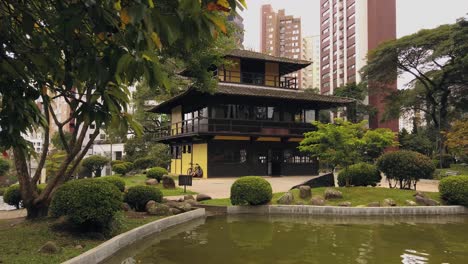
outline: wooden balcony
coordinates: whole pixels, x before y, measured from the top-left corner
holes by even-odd
[[[224,119],[218,119],[201,117],[170,124],[161,125],[154,133],[154,139],[157,141],[162,141],[179,138],[204,135],[216,135],[249,136],[257,137],[262,136],[271,136],[287,138],[294,137],[303,137],[304,133],[312,131],[316,129],[312,124],[306,123],[283,122],[279,122],[263,120],[246,120]]]
[[[296,77],[275,75],[270,75],[266,74],[249,72],[237,71],[223,70],[219,70],[218,77],[220,82],[235,83],[247,84],[272,87],[288,89],[298,89],[299,85],[298,81]]]

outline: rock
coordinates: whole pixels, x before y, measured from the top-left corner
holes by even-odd
[[[343,207],[350,207],[352,205],[351,202],[345,201],[347,202],[340,202],[338,205],[338,206]]]
[[[301,199],[305,199],[310,198],[312,194],[311,192],[311,188],[310,186],[306,186],[304,185],[299,187],[300,197]]]
[[[39,250],[40,253],[55,254],[59,253],[60,252],[60,248],[53,242],[51,241],[49,241],[45,243]]]
[[[145,210],[148,211],[148,208],[152,206],[158,204],[153,200],[151,200],[147,202],[145,206]]]
[[[151,215],[162,216],[172,215],[172,213],[167,205],[161,204],[155,203],[157,204],[151,204],[151,205],[147,207],[147,213]]]
[[[383,206],[386,207],[391,207],[396,206],[396,202],[392,199],[391,198],[387,198],[383,200]]]
[[[439,202],[429,198],[419,196],[415,196],[416,203],[420,205],[431,206],[435,206],[439,205]]]
[[[415,206],[418,204],[415,202],[410,200],[406,200],[405,203],[406,205],[411,206]]]
[[[424,193],[420,191],[416,191],[414,195],[413,193],[413,196],[418,196],[422,197],[427,198],[427,197]]]
[[[145,184],[148,185],[157,185],[158,183],[159,182],[155,179],[149,179],[145,181]]]
[[[162,178],[162,183],[164,188],[169,189],[175,189],[176,187],[174,179],[172,177],[165,175]]]
[[[127,203],[122,203],[122,206],[121,207],[123,211],[130,211],[131,209],[130,205]]]
[[[325,190],[324,195],[324,196],[326,200],[333,199],[338,199],[343,198],[343,196],[341,192],[337,190],[329,188]]]
[[[126,259],[121,262],[121,264],[135,264],[137,263],[135,259],[132,257],[130,257]]]
[[[76,244],[75,249],[83,249],[83,246],[81,245],[77,245]]]
[[[316,196],[312,197],[312,198],[310,202],[311,205],[320,206],[324,206],[325,204],[325,199],[324,201],[323,197],[319,196]]]
[[[171,208],[177,208],[179,203],[176,201],[168,200],[170,201],[165,202],[165,205],[169,206]]]
[[[191,200],[195,200],[194,196],[192,195],[184,195],[183,199],[185,200],[183,201]]]
[[[172,214],[175,215],[182,213],[183,211],[180,210],[176,208],[171,208],[169,209]]]
[[[278,205],[279,204],[290,205],[294,203],[294,197],[292,193],[291,192],[287,192],[281,197],[277,200]]]
[[[199,204],[197,201],[193,200],[186,200],[185,202],[191,205],[191,206],[195,206]]]
[[[368,204],[367,203],[367,207],[380,207],[380,202],[372,202]]]
[[[213,199],[208,195],[204,194],[198,194],[196,197],[196,201],[202,201],[209,200]]]

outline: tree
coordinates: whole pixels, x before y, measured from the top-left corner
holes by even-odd
[[[335,96],[351,98],[356,100],[356,117],[358,121],[366,120],[366,116],[370,116],[375,115],[376,111],[375,108],[369,105],[364,102],[366,98],[367,94],[367,85],[364,83],[355,84],[357,83],[353,82],[352,83],[348,83],[342,86],[335,89],[333,93]]]
[[[101,172],[105,165],[109,163],[109,159],[105,157],[98,155],[92,155],[82,160],[81,165],[82,166],[86,168],[90,171],[94,173],[95,177],[99,177],[101,176]]]
[[[446,134],[447,140],[447,146],[450,152],[460,157],[468,157],[468,121],[466,118],[465,120],[458,120],[454,122],[450,131]]]
[[[408,133],[405,129],[400,132],[398,136],[401,149],[414,151],[423,154],[427,156],[431,156],[435,147],[434,143],[427,135],[427,130],[420,130],[414,133]]]
[[[53,146],[59,150],[65,151],[65,147],[62,141],[60,133],[54,133],[51,139],[51,142]],[[63,136],[65,140],[65,142],[69,142],[70,141],[72,137],[72,133],[64,131],[63,134]]]
[[[141,128],[128,112],[129,95],[127,86],[143,79],[153,89],[163,90],[168,88],[168,76],[162,66],[166,57],[185,57],[190,61],[195,55],[194,48],[202,43],[212,43],[217,36],[226,32],[225,13],[236,8],[237,1],[192,0],[170,1],[124,1],[107,0],[97,1],[45,1],[41,0],[23,1],[8,0],[0,2],[0,17],[2,22],[0,28],[0,93],[2,101],[0,112],[0,147],[7,149],[12,148],[22,196],[29,218],[46,217],[49,204],[56,189],[71,177],[102,128],[114,127],[124,131],[130,128],[137,134],[141,133]],[[55,176],[39,195],[36,186],[48,153],[50,137],[48,127],[57,126],[66,156]],[[43,151],[38,159],[38,169],[34,175],[29,175],[26,159],[32,149],[23,135],[40,129],[44,131]],[[52,105],[58,98],[68,105],[72,114],[64,120],[60,120]],[[88,144],[83,145],[90,124],[96,125],[95,133],[91,133]],[[71,140],[66,139],[64,128],[74,124]],[[194,82],[205,84],[208,72]]]
[[[1,158],[0,159],[0,177],[4,176],[10,169],[11,165],[9,161],[5,159]]]

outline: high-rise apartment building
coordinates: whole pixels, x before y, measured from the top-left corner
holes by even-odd
[[[396,38],[396,0],[320,0],[321,10],[320,14],[321,46],[321,92],[324,94],[333,94],[334,89],[350,82],[360,82],[359,70],[366,64],[367,52],[377,47],[382,42]],[[376,108],[378,113],[369,120],[369,124],[370,128],[384,127],[392,129],[394,131],[398,131],[398,120],[392,120],[385,122],[381,122],[382,115],[384,110],[384,104],[382,96],[369,91],[368,103]],[[386,88],[397,90],[396,79],[394,84]]]
[[[235,14],[229,15],[227,19],[228,21],[229,22],[234,24],[238,30],[235,35],[237,47],[239,48],[243,48],[244,34],[244,25],[242,16],[239,15],[241,14],[236,13]]]
[[[301,87],[305,89],[306,88],[315,88],[320,89],[320,35],[314,36],[308,36],[303,38],[302,43],[303,47],[302,54],[302,60],[312,61],[312,64],[305,68],[302,72],[302,83]]]
[[[302,59],[302,54],[301,19],[286,14],[284,9],[275,12],[271,5],[263,5],[261,9],[261,52],[269,55],[297,59]],[[287,76],[292,76],[297,77],[299,87],[301,87],[301,72],[298,71]]]

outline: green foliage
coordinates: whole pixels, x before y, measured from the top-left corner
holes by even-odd
[[[357,84],[354,82],[348,83],[343,86],[335,88],[332,94],[336,96],[351,98],[356,100],[356,116],[358,121],[366,120],[366,116],[373,116],[376,112],[375,108],[364,102],[368,94],[367,83],[361,83]]]
[[[435,169],[431,159],[417,152],[403,150],[383,154],[377,161],[377,166],[380,171],[384,173],[389,181],[395,180],[399,184],[401,189],[411,189],[412,187],[416,188],[416,183],[421,179],[431,179]]]
[[[161,191],[157,188],[149,186],[135,186],[129,188],[127,193],[125,195],[125,202],[129,204],[133,208],[137,211],[145,211],[145,207],[147,202],[151,200],[159,203],[162,202],[163,195]]]
[[[63,140],[60,135],[61,134],[57,132],[53,134],[51,138],[51,142],[55,148],[59,150],[64,151],[66,150],[64,145]],[[65,131],[64,131],[63,135],[64,139],[67,144],[71,141],[72,137],[72,133]]]
[[[3,198],[4,202],[12,206],[14,206],[18,209],[20,208],[21,200],[22,202],[22,197],[20,191],[20,187],[17,183],[16,185],[13,185],[7,188],[3,196]]]
[[[104,180],[90,179],[83,179],[70,181],[58,188],[53,197],[50,207],[50,214],[54,217],[66,216],[71,223],[84,230],[107,231],[112,225],[116,213],[120,210],[122,202],[122,194],[115,185]]]
[[[418,131],[417,133],[413,133],[409,134],[406,130],[402,130],[399,134],[399,141],[401,149],[415,151],[427,156],[431,156],[434,148],[434,142],[427,136],[426,131]]]
[[[112,166],[112,169],[115,173],[123,175],[123,176],[126,175],[127,172],[129,172],[129,167],[122,163],[118,164],[116,164]]]
[[[231,187],[231,193],[230,197],[232,205],[262,205],[266,204],[270,202],[272,198],[272,189],[270,183],[264,179],[260,177],[254,176],[245,176],[247,177],[242,177],[236,180]]]
[[[99,179],[110,183],[114,185],[122,192],[126,191],[125,190],[125,182],[121,177],[117,176],[106,176]]]
[[[109,163],[109,160],[105,157],[98,155],[92,155],[82,160],[81,165],[81,166],[85,167],[90,171],[94,173],[95,177],[99,177],[101,176],[101,172],[105,165]]]
[[[7,189],[7,187],[0,187],[0,196],[3,196]]]
[[[435,167],[440,169],[441,168],[443,169],[450,168],[450,167],[454,162],[454,158],[449,154],[440,154],[442,155],[437,155],[433,157],[433,163]]]
[[[163,176],[168,174],[168,172],[165,168],[159,167],[154,167],[149,169],[148,168],[146,175],[148,178],[152,178],[158,180],[156,181],[161,182]]]
[[[447,139],[447,147],[449,148],[450,152],[460,157],[464,156],[468,156],[468,118],[463,120],[456,120],[453,124],[450,130],[446,135]]]
[[[52,179],[56,177],[61,165],[65,161],[67,153],[60,151],[49,155],[47,158],[45,166],[46,170],[46,181],[48,182],[52,180]]]
[[[7,159],[0,158],[0,177],[5,175],[9,170],[11,166],[10,161],[6,160]]]
[[[150,157],[142,157],[144,158],[139,158],[134,161],[134,167],[137,169],[146,169],[155,165],[154,160]]]
[[[439,187],[439,191],[441,196],[443,200],[447,201],[448,204],[468,206],[468,176],[448,176],[450,177],[443,178],[440,182]]]
[[[375,165],[370,164],[366,163],[357,163],[346,168],[339,172],[338,177],[338,185],[341,186],[369,186],[367,185],[375,186],[381,181],[381,177],[380,173]]]

